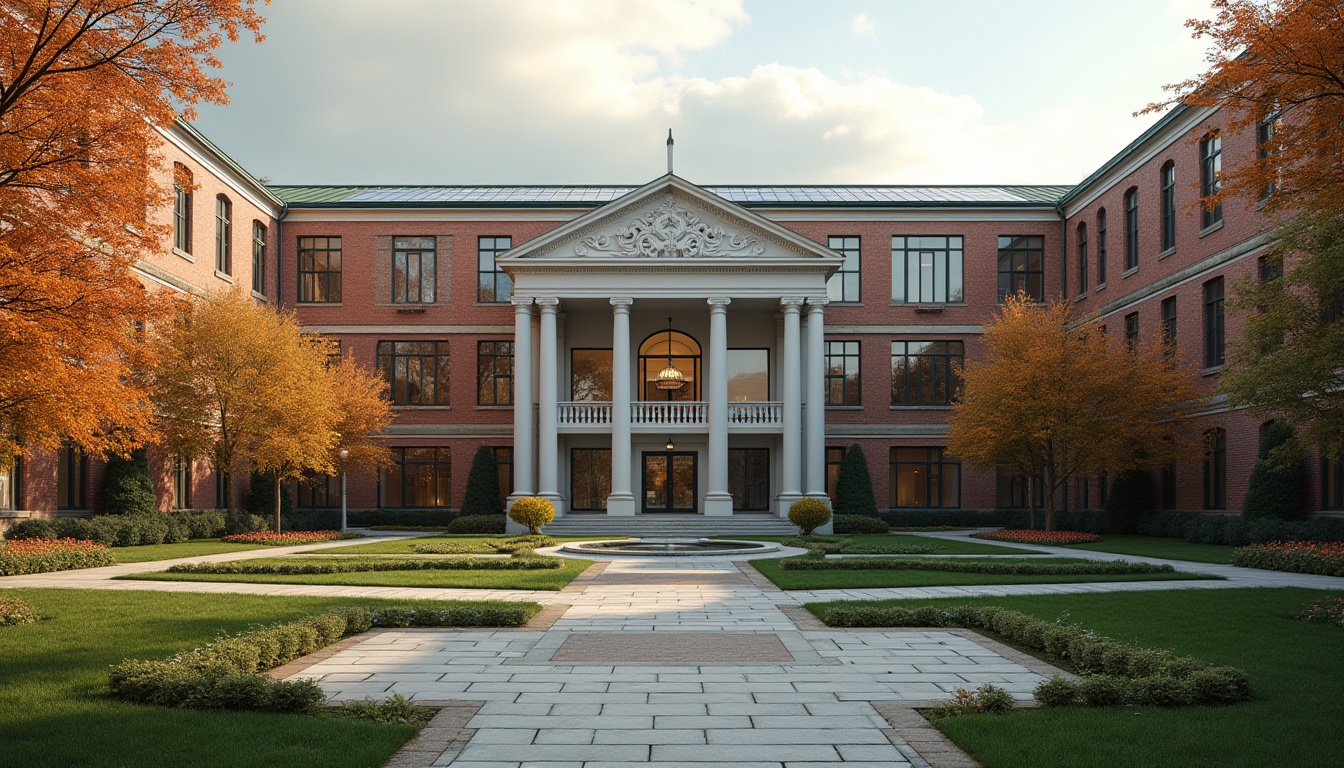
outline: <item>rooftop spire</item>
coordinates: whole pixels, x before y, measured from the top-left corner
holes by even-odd
[[[672,131],[670,127],[666,144],[667,146],[667,174],[672,175],[674,171],[673,159],[674,155],[674,141],[672,135]]]

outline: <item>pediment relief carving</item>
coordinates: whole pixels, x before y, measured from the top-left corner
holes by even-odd
[[[614,233],[593,234],[581,238],[574,246],[575,255],[582,257],[644,258],[701,258],[762,256],[767,248],[756,235],[729,232],[681,204],[668,194],[654,207],[620,225]]]

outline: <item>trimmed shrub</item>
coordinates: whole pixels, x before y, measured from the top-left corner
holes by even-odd
[[[117,515],[101,515],[90,518],[61,518],[49,520],[27,520],[12,526],[5,536],[10,540],[72,538],[92,541],[115,547],[179,542],[195,538],[211,538],[221,535],[224,525],[224,515],[216,511],[179,511],[160,513]]]
[[[103,513],[116,515],[135,514],[152,514],[159,510],[145,450],[136,448],[128,457],[112,456],[108,458],[104,480]]]
[[[9,542],[0,547],[0,576],[7,576],[116,565],[115,558],[103,544],[91,541],[63,538],[59,539],[32,539]]]
[[[788,518],[791,523],[799,527],[802,536],[810,536],[815,529],[822,526],[831,519],[831,511],[827,504],[819,499],[813,498],[806,498],[793,502],[790,506],[788,512]]]
[[[348,525],[361,527],[384,526],[408,526],[416,530],[418,525],[434,528],[446,527],[454,519],[461,516],[459,512],[446,509],[414,509],[406,510],[384,509],[372,509],[368,510],[349,510],[348,515]]]
[[[1302,493],[1303,459],[1301,450],[1295,445],[1292,428],[1276,420],[1268,426],[1260,443],[1258,458],[1252,470],[1242,509],[1243,516],[1250,519],[1261,518],[1280,520],[1296,520],[1304,517]]]
[[[15,597],[0,595],[0,626],[10,626],[37,622],[37,618],[32,606],[25,600]]]
[[[255,473],[250,474],[250,482],[246,512],[274,520],[275,511],[276,483],[275,479],[272,475]],[[293,515],[295,507],[291,483],[283,483],[281,495],[281,516]]]
[[[1100,541],[1101,537],[1095,534],[1072,531],[1007,530],[1001,530],[971,534],[975,538],[1017,543],[1059,546]]]
[[[452,534],[504,534],[506,526],[504,515],[471,515],[454,518],[446,527],[446,532]]]
[[[923,554],[934,553],[944,548],[936,543],[923,544],[897,544],[855,545],[850,539],[819,536],[795,536],[783,540],[783,545],[808,549],[811,556],[834,554],[860,554],[864,555],[899,554]]]
[[[854,443],[845,451],[838,473],[834,511],[836,515],[854,515],[872,517],[877,517],[879,513],[874,496],[867,459],[860,445]]]
[[[555,514],[554,505],[548,500],[540,497],[533,496],[519,498],[511,505],[508,515],[510,519],[519,524],[527,527],[531,535],[539,535],[541,527],[553,521]]]
[[[501,514],[505,511],[499,496],[500,481],[498,471],[498,464],[492,449],[487,446],[480,446],[475,453],[467,481],[464,500],[461,509],[462,515],[488,515]]]
[[[974,691],[959,687],[954,688],[952,699],[939,701],[925,714],[932,720],[977,713],[1001,714],[1015,710],[1016,702],[1012,695],[1002,688],[987,683],[982,685]]]
[[[343,534],[339,531],[287,531],[279,533],[267,532],[260,532],[232,534],[223,537],[222,541],[232,543],[240,543],[259,544],[269,546],[289,546],[325,542],[337,540],[363,537],[358,534]]]
[[[1104,506],[1106,530],[1100,532],[1119,533],[1134,533],[1137,529],[1138,520],[1141,515],[1151,512],[1155,509],[1155,498],[1151,474],[1143,470],[1130,470],[1118,474],[1113,481]]]
[[[1087,561],[1079,563],[1043,563],[1027,560],[978,561],[938,559],[919,559],[877,556],[834,559],[818,559],[802,557],[784,558],[778,561],[781,570],[906,570],[1007,575],[1095,575],[1172,573],[1176,570],[1168,564],[1135,563],[1126,561]]]
[[[4,535],[7,540],[40,539],[53,539],[60,538],[57,527],[57,520],[41,519],[27,519],[14,524],[7,529]]]
[[[879,518],[875,517],[836,513],[834,517],[834,533],[839,534],[884,534],[888,532],[889,528],[887,524]]]
[[[1244,567],[1331,576],[1344,576],[1344,542],[1274,542],[1266,544],[1254,544],[1234,550],[1231,564]]]
[[[260,515],[231,510],[226,513],[226,524],[225,531],[228,535],[232,535],[265,531],[269,529],[270,521]]]
[[[282,515],[282,531],[307,531],[340,530],[340,509],[312,509],[297,511],[289,515]]]
[[[561,568],[565,562],[563,558],[530,554],[530,550],[507,558],[463,557],[409,559],[379,558],[361,559],[348,557],[327,559],[281,560],[249,560],[212,563],[185,563],[168,568],[169,573],[267,575],[312,575],[346,573],[431,570],[551,570]]]

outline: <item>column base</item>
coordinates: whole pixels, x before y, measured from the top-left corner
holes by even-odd
[[[731,495],[727,493],[708,493],[703,498],[704,516],[731,516],[733,513],[733,500]]]
[[[606,503],[606,512],[608,516],[633,516],[637,513],[634,494],[622,494],[614,493],[608,496]]]
[[[789,508],[793,503],[804,498],[803,494],[799,493],[781,493],[776,498],[776,515],[782,519],[787,519]]]

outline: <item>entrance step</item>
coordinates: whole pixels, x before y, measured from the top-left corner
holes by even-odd
[[[708,517],[700,515],[642,515],[615,517],[603,515],[569,515],[557,519],[543,528],[546,534],[554,536],[612,536],[625,535],[648,538],[693,538],[713,536],[781,536],[796,535],[799,529],[787,521],[767,515],[755,516]]]

